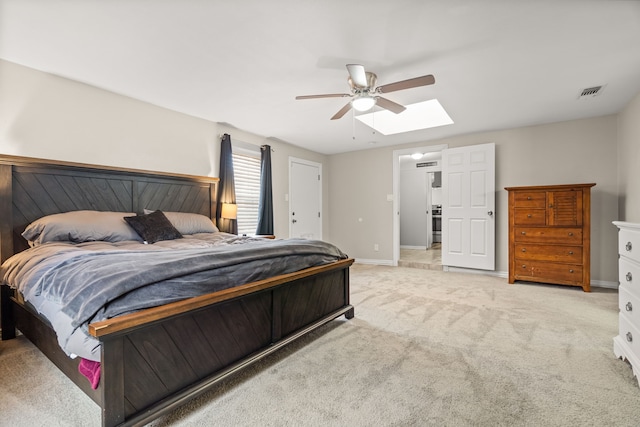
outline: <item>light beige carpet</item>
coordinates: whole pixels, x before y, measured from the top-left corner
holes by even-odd
[[[357,315],[351,321],[340,319],[248,369],[221,386],[151,424],[158,426],[640,426],[640,390],[628,364],[614,357],[611,340],[617,333],[617,291],[598,289],[586,294],[577,288],[530,284],[508,285],[505,279],[479,275],[394,267],[355,265],[352,269],[352,299]],[[27,342],[16,340],[0,343],[0,426],[98,426],[101,411]]]

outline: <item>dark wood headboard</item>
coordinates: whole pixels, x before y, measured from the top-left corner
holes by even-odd
[[[144,209],[197,213],[205,215],[215,220],[218,178],[167,173],[65,162],[14,156],[0,155],[0,262],[28,247],[21,234],[29,223],[43,216],[75,210],[113,211],[142,213]]]

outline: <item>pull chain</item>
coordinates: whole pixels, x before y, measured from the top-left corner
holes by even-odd
[[[353,108],[351,109],[352,113],[352,140],[356,141],[355,140],[355,112]]]
[[[375,119],[376,107],[375,105],[372,111],[372,126],[371,124],[372,130],[372,139],[370,143],[371,144],[376,144],[375,137],[377,133],[375,127]]]

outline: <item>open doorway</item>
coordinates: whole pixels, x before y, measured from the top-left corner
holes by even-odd
[[[394,223],[393,240],[394,244],[393,265],[433,269],[442,269],[440,247],[441,233],[441,197],[442,191],[439,178],[441,153],[448,145],[438,145],[397,150],[393,151],[393,181]]]

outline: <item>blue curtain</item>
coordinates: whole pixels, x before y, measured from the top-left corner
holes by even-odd
[[[272,188],[271,155],[271,148],[268,144],[261,146],[261,165],[260,188],[260,192],[258,216],[258,224],[256,232],[257,235],[274,235],[273,222],[273,211]]]
[[[219,172],[219,183],[217,199],[216,220],[217,225],[220,231],[237,234],[238,230],[237,225],[237,220],[221,218],[222,203],[236,203],[234,176],[234,172],[232,154],[231,138],[229,134],[224,134],[221,140],[220,167]]]

